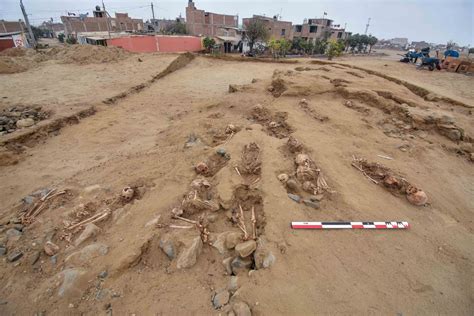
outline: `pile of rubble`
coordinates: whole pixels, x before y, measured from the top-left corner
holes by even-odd
[[[35,125],[36,123],[49,117],[49,113],[41,110],[41,107],[18,107],[16,106],[5,109],[0,112],[0,135],[2,135],[13,132],[17,129],[26,128]]]

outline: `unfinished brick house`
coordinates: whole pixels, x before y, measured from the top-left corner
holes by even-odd
[[[345,32],[345,29],[340,27],[339,25],[333,25],[333,20],[324,18],[319,18],[315,19],[305,19],[303,24],[294,25],[293,32],[293,38],[301,38],[304,40],[310,40],[314,42],[317,39],[327,38],[336,39],[345,39],[350,33]]]
[[[61,16],[61,20],[64,25],[65,33],[67,35],[77,35],[77,33],[86,32],[106,32],[110,30],[112,32],[120,32],[124,31],[129,32],[133,32],[142,31],[144,28],[144,24],[142,19],[134,19],[129,17],[127,13],[115,13],[115,18],[107,17],[106,12],[102,11],[98,5],[93,12],[94,17],[88,17],[87,15],[71,16]]]
[[[257,15],[254,14],[252,18],[243,18],[243,25],[245,29],[252,21],[257,20],[261,21],[267,28],[269,32],[271,38],[275,39],[279,39],[284,38],[290,40],[293,38],[292,33],[292,22],[278,20],[277,16],[272,17],[274,18]]]
[[[24,22],[20,20],[16,21],[10,21],[0,20],[0,33],[1,33],[22,32],[26,30],[26,27]]]
[[[207,12],[203,10],[197,9],[193,1],[189,0],[186,9],[186,25],[188,33],[195,36],[224,36],[235,37],[238,26],[238,15],[229,15]]]

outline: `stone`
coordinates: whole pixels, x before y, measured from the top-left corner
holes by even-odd
[[[229,93],[233,93],[238,91],[238,89],[236,85],[234,85],[230,84],[228,90]]]
[[[13,228],[21,232],[23,232],[24,226],[23,224],[14,224]]]
[[[208,214],[207,216],[207,220],[211,223],[212,223],[216,222],[218,218],[218,214],[214,214],[216,213],[212,214]]]
[[[20,259],[23,255],[24,254],[20,251],[16,250],[12,252],[11,252],[8,256],[7,258],[9,262],[14,262]]]
[[[453,141],[457,141],[461,139],[462,135],[460,131],[456,129],[452,129],[447,132],[447,137]]]
[[[87,224],[82,232],[79,236],[74,242],[74,245],[77,247],[89,239],[93,238],[97,236],[101,230],[99,227],[92,223],[88,223],[90,224]]]
[[[225,259],[222,262],[222,263],[228,275],[232,274],[232,270],[231,263],[233,259],[232,257],[229,257]]]
[[[252,259],[250,257],[242,258],[238,256],[232,260],[231,265],[232,271],[234,275],[237,275],[242,272],[246,272],[249,268],[250,269],[253,263]]]
[[[194,266],[197,261],[197,259],[200,254],[202,250],[203,245],[202,241],[200,237],[196,237],[188,248],[185,248],[181,254],[179,255],[177,263],[177,267],[178,269],[189,268],[193,266]]]
[[[228,303],[230,298],[229,292],[226,290],[222,290],[214,294],[212,301],[213,305],[215,309],[218,309],[222,307]]]
[[[256,269],[269,268],[275,263],[276,259],[272,252],[266,247],[265,242],[262,238],[260,238],[257,243],[257,247],[254,253],[254,257],[255,267]]]
[[[216,151],[216,153],[223,157],[225,157],[227,153],[225,149],[223,148],[218,148]]]
[[[8,238],[9,239],[14,237],[21,236],[22,232],[14,228],[11,228],[6,231],[6,235]]]
[[[101,271],[98,275],[99,278],[103,279],[107,277],[108,276],[108,272],[105,270],[103,271]]]
[[[454,124],[455,122],[454,118],[452,116],[444,115],[439,119],[439,121],[440,123],[445,124]]]
[[[76,294],[79,298],[81,295],[81,290],[75,287],[77,281],[81,276],[85,274],[85,271],[80,269],[74,268],[71,269],[68,269],[64,270],[59,273],[59,278],[63,280],[62,281],[61,285],[58,290],[58,296],[62,297],[69,294]]]
[[[29,196],[26,196],[22,199],[24,203],[30,205],[34,202],[35,198],[33,196],[27,195]]]
[[[47,241],[44,246],[43,248],[45,253],[50,256],[53,256],[58,253],[60,249],[57,245],[50,241]]]
[[[54,255],[50,257],[50,260],[53,265],[55,265],[57,262],[57,255]]]
[[[236,276],[231,276],[228,283],[227,289],[232,293],[233,293],[238,290],[238,277]]]
[[[243,258],[248,256],[252,254],[255,250],[257,246],[255,240],[249,240],[242,243],[237,244],[235,247],[235,251]]]
[[[252,314],[248,304],[244,303],[246,302],[235,302],[233,305],[232,309],[236,316],[251,316]]]
[[[236,245],[242,241],[242,233],[238,232],[231,232],[227,234],[226,237],[225,245],[227,249],[231,249],[235,248]]]
[[[319,209],[320,207],[320,206],[319,202],[315,201],[312,201],[308,199],[304,199],[303,202],[305,205],[311,207],[315,209]]]
[[[174,243],[172,239],[165,237],[161,239],[160,240],[159,245],[161,249],[171,261],[172,260],[176,257],[176,248]]]
[[[100,243],[93,243],[69,255],[65,260],[66,263],[70,263],[78,265],[82,265],[87,263],[93,259],[107,254],[109,249],[107,245]]]
[[[308,197],[309,200],[315,202],[321,202],[319,201],[323,200],[324,196],[323,194],[320,194],[316,195],[312,195]]]
[[[7,249],[4,247],[0,247],[0,256],[4,256],[7,252]]]
[[[288,197],[294,201],[298,203],[300,203],[301,199],[301,197],[299,196],[294,194],[288,193]]]
[[[31,265],[35,265],[38,261],[40,257],[41,253],[40,251],[35,251],[32,256],[31,259]]]
[[[217,249],[220,254],[226,254],[227,252],[226,242],[226,238],[229,233],[230,232],[224,232],[219,234],[218,234],[215,241],[212,244],[213,247]]]
[[[287,188],[292,191],[294,191],[294,192],[298,190],[298,185],[296,181],[292,179],[291,179],[286,182],[286,184]]]
[[[19,128],[24,128],[32,126],[36,123],[35,122],[34,120],[30,118],[25,118],[27,119],[21,119],[16,122],[16,126]]]

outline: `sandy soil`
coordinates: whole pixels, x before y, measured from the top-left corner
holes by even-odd
[[[440,71],[419,70],[412,64],[399,63],[400,55],[404,52],[387,50],[378,50],[378,52],[387,54],[389,56],[371,57],[373,56],[355,57],[343,57],[337,60],[345,63],[378,71],[382,71],[388,75],[401,79],[420,86],[439,94],[444,95],[468,104],[474,107],[474,76],[448,72],[444,70]]]
[[[163,315],[244,314],[237,303],[244,302],[254,315],[295,314],[436,314],[469,315],[474,308],[473,290],[474,228],[472,217],[474,171],[472,161],[474,126],[469,108],[440,102],[428,102],[401,85],[356,69],[352,76],[344,66],[315,65],[303,60],[299,65],[226,61],[197,57],[186,66],[117,101],[113,106],[100,106],[97,113],[61,130],[57,135],[23,151],[17,164],[0,167],[0,189],[2,196],[0,215],[0,238],[15,225],[17,215],[33,206],[20,200],[41,188],[57,188],[68,192],[47,201],[45,209],[23,228],[22,235],[3,240],[8,251],[0,263],[0,314],[109,314]],[[220,240],[223,232],[241,232],[234,221],[242,204],[247,231],[251,231],[251,206],[256,213],[258,251],[273,263],[263,269],[257,255],[251,257],[251,267],[231,270],[237,277],[237,287],[228,285],[232,279],[222,260],[236,257],[234,249],[218,251],[219,246],[205,244],[190,268],[180,268],[184,254],[191,251],[189,244],[207,238],[191,225],[190,229],[172,228],[190,224],[171,217],[173,207],[183,208],[185,219],[208,221],[211,243]],[[289,135],[297,139],[330,187],[319,190],[320,208],[315,209],[287,198],[288,191],[308,197],[296,172],[295,157],[287,145]],[[423,206],[410,205],[404,192],[396,193],[372,182],[351,164],[354,155],[385,166],[425,192],[430,200]],[[290,229],[290,221],[409,221],[410,230],[372,231],[298,231]],[[112,214],[98,224],[100,232],[79,245],[74,245],[81,231],[67,229],[68,225],[108,209]],[[132,80],[124,89],[146,80],[143,72],[128,72],[137,62],[129,59],[113,71]],[[230,302],[215,310],[213,296],[230,290]],[[49,257],[42,248],[48,239],[60,247],[57,257]],[[297,189],[289,189],[277,178],[282,172],[297,180]],[[159,246],[170,239],[177,255],[171,261]],[[213,171],[197,176],[194,166],[204,160]],[[259,146],[258,154],[247,157],[243,147],[253,142]],[[208,180],[210,188],[203,189],[189,186],[195,178]],[[136,189],[131,201],[119,196],[125,185]],[[36,72],[21,73],[24,78],[41,86]],[[460,75],[458,88],[472,84],[472,78]],[[436,88],[436,80],[418,79],[425,88]],[[24,256],[13,263],[6,259],[17,249]],[[66,70],[49,64],[52,78]],[[17,75],[7,75],[0,85],[4,89]],[[164,69],[168,56],[151,60]],[[405,75],[392,73],[408,81],[414,77],[409,69]],[[222,158],[215,152],[222,147],[230,159]],[[206,205],[196,211],[192,206],[197,200]],[[474,101],[466,90],[465,103]],[[77,87],[62,83],[75,93]],[[24,92],[15,98],[28,98]],[[451,96],[458,93],[445,88]]]

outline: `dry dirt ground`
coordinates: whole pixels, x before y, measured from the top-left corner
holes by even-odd
[[[57,129],[54,133],[31,132],[32,142],[18,136],[39,124],[3,135],[3,162],[0,168],[0,251],[6,251],[0,258],[0,315],[111,315],[211,315],[401,314],[406,315],[470,315],[474,309],[473,139],[472,96],[460,87],[472,87],[473,77],[459,76],[457,90],[433,91],[440,79],[417,78],[411,70],[389,74],[437,93],[437,98],[422,97],[418,90],[368,72],[336,64],[317,64],[301,59],[297,64],[245,62],[186,56],[152,56],[142,71],[131,72],[138,63],[135,54],[117,63],[81,66],[89,71],[63,86],[75,98],[74,102],[94,106],[95,113]],[[8,106],[34,104],[35,96],[45,104],[57,97],[54,114],[43,122],[55,121],[69,97],[43,93],[50,85],[37,76],[59,76],[76,67],[50,62],[19,74],[0,75],[1,96],[8,96]],[[409,230],[349,230],[339,231],[291,230],[290,221],[409,221]],[[429,200],[420,207],[409,203],[405,188],[408,183],[424,191]],[[380,164],[390,169],[365,169],[366,175],[352,166],[354,157]],[[34,94],[23,89],[11,94],[12,82],[34,82]],[[395,61],[383,61],[390,65],[381,69],[367,59],[363,61],[377,71],[400,67]],[[93,216],[100,219],[84,230],[81,222]],[[306,203],[296,203],[287,194],[294,193],[306,199]],[[100,95],[97,85],[104,85],[109,94]],[[177,57],[179,67],[166,67]],[[341,63],[362,63],[354,57]],[[165,69],[164,74],[154,81],[149,80]],[[90,90],[79,87],[76,82],[86,83]],[[448,75],[428,73],[430,77]],[[143,82],[144,88],[132,89]]]

